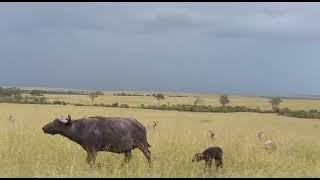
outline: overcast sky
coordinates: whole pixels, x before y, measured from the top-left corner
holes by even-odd
[[[238,94],[269,95],[320,94],[320,3],[215,3],[124,3],[34,3],[0,3],[0,85],[25,86],[42,86],[49,87],[106,90],[141,90],[164,91],[184,91]]]

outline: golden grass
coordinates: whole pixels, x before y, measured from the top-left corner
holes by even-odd
[[[114,108],[46,105],[0,104],[0,176],[5,177],[320,177],[320,141],[319,120],[293,118],[271,114],[247,113],[203,113]],[[148,140],[151,145],[152,158],[154,167],[150,170],[145,158],[139,150],[134,150],[132,161],[122,169],[118,168],[125,156],[106,152],[99,152],[96,163],[100,163],[101,169],[97,166],[92,169],[85,163],[86,152],[77,144],[59,135],[53,136],[45,134],[41,131],[42,126],[57,116],[71,114],[74,119],[82,117],[83,115],[122,116],[134,117],[147,126],[154,120],[160,121],[156,130],[148,129]],[[204,162],[192,163],[191,160],[194,154],[202,151],[206,148],[215,145],[223,147],[224,153],[224,169],[217,172],[203,173]],[[277,144],[278,150],[270,154],[265,152],[262,145],[255,136],[256,130],[264,130],[266,136]],[[97,100],[106,103],[112,103],[116,100],[122,99],[122,103],[129,102],[139,104],[138,97],[117,97],[99,97]],[[89,98],[83,96],[75,98],[68,96],[67,100],[78,102],[77,100],[90,102]],[[216,132],[216,139],[211,141],[207,133],[210,128]],[[229,98],[235,103],[244,103],[245,99],[240,98]],[[248,104],[253,103],[261,104],[255,98],[247,100]],[[14,115],[15,123],[9,122],[8,118],[10,114]],[[151,100],[145,101],[156,103]]]

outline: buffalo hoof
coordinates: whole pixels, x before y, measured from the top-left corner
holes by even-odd
[[[101,163],[97,163],[97,167],[100,168],[102,168],[102,164]]]

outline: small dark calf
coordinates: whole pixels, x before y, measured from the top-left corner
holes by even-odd
[[[216,169],[221,168],[223,168],[223,150],[219,147],[215,146],[207,149],[201,153],[196,153],[193,158],[192,161],[193,162],[197,162],[203,160],[205,160],[205,167],[209,166],[210,169],[212,164],[212,162],[214,158],[215,162]]]

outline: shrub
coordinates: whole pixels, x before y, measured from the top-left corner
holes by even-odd
[[[262,111],[258,106],[256,109],[256,112],[261,113]]]
[[[67,103],[63,101],[53,101],[52,104],[62,105],[66,105]]]
[[[312,109],[308,111],[311,113],[315,113],[319,112],[315,109]]]
[[[130,108],[130,106],[126,104],[122,104],[118,107],[123,108]]]
[[[278,114],[282,115],[286,115],[292,111],[288,108],[284,108],[284,109],[279,110]]]

